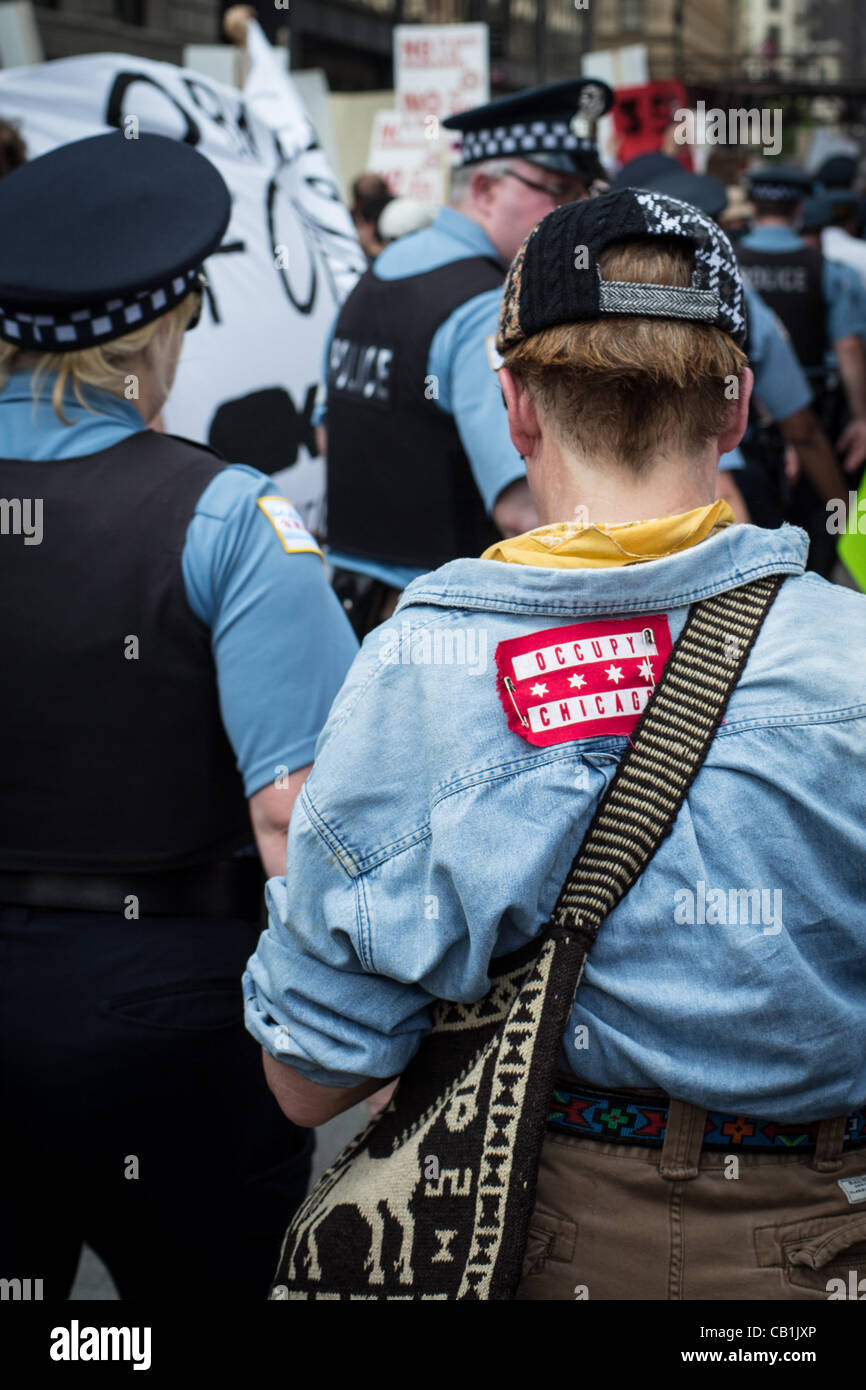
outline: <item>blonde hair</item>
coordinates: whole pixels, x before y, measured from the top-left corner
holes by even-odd
[[[55,412],[63,424],[71,424],[64,414],[63,402],[67,387],[71,385],[77,400],[83,408],[93,412],[93,407],[83,395],[85,386],[102,389],[121,397],[126,395],[130,364],[142,358],[155,375],[159,391],[167,398],[171,385],[167,365],[175,360],[176,351],[196,307],[195,294],[189,294],[170,311],[147,325],[105,344],[76,351],[39,352],[4,342],[0,343],[0,392],[4,390],[13,371],[32,369],[33,398],[38,400],[47,377],[57,374],[51,397]]]
[[[624,468],[635,474],[643,473],[656,453],[673,448],[692,455],[724,431],[731,414],[730,382],[744,372],[749,360],[728,334],[713,326],[687,321],[608,314],[599,320],[553,326],[519,343],[504,354],[505,364],[521,381],[558,440],[603,466]],[[649,241],[612,243],[599,255],[603,279],[652,284],[691,285],[693,251],[672,237]]]

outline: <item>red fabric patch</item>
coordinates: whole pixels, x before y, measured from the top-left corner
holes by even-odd
[[[511,730],[531,744],[541,747],[601,735],[628,735],[635,728],[672,649],[667,617],[661,614],[614,621],[582,622],[500,642],[496,648],[497,688]]]

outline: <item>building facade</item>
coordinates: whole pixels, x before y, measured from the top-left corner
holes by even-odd
[[[288,12],[293,66],[325,68],[333,90],[383,89],[392,86],[392,28],[399,23],[431,23],[488,22],[491,32],[491,78],[494,89],[509,89],[580,73],[581,54],[591,46],[592,15],[600,0],[587,0],[585,8],[570,0],[292,0]]]
[[[222,7],[220,0],[36,0],[34,11],[46,58],[53,59],[87,53],[114,51],[180,64],[184,45],[192,43],[212,43],[217,41]]]
[[[649,75],[652,80],[679,78],[687,83],[696,82],[706,70],[732,65],[736,54],[742,51],[743,38],[740,0],[612,0],[595,6],[592,37],[594,48],[604,50],[640,43],[647,47]]]

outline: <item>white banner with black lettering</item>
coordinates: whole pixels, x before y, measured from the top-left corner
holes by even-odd
[[[274,475],[312,528],[320,527],[324,505],[324,468],[317,455],[312,415],[327,335],[337,310],[366,264],[351,220],[300,99],[259,27],[249,26],[250,73],[243,92],[176,66],[125,55],[101,54],[0,71],[0,117],[19,122],[31,159],[63,143],[119,128],[130,138],[146,130],[189,141],[221,171],[232,194],[232,218],[222,246],[206,263],[210,290],[200,326],[187,336],[175,385],[163,415],[167,430],[213,445],[230,461],[250,464]]]

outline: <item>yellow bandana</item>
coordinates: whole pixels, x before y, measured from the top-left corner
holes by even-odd
[[[604,524],[582,524],[565,522],[537,528],[520,536],[499,541],[485,551],[481,558],[549,568],[607,568],[658,559],[695,546],[717,530],[735,524],[735,515],[726,501],[718,500],[712,504],[682,513],[650,520],[630,522],[608,526]]]

